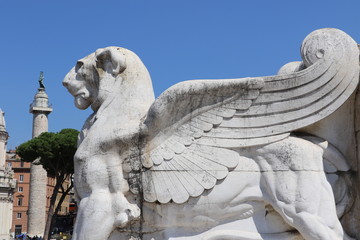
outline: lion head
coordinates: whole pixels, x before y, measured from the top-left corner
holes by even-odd
[[[142,105],[143,111],[147,111],[154,99],[154,95],[150,76],[146,68],[138,56],[134,53],[126,49],[118,47],[105,47],[97,50],[93,53],[77,61],[76,64],[64,78],[63,84],[74,97],[74,103],[77,108],[82,109],[86,109],[90,106],[94,111],[98,111],[104,103],[111,101],[111,106],[117,106],[119,110],[123,110],[127,106]]]

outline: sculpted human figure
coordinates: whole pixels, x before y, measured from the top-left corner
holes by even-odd
[[[45,86],[43,82],[44,78],[43,76],[43,72],[41,70],[39,80],[39,88],[41,88],[45,89]]]
[[[131,239],[305,239],[351,239],[344,231],[339,219],[347,215],[355,200],[349,195],[350,189],[347,172],[353,168],[356,154],[348,145],[354,141],[354,112],[348,115],[342,113],[352,111],[359,78],[359,51],[356,44],[347,34],[335,29],[321,29],[310,34],[304,41],[302,47],[302,61],[285,65],[277,76],[253,78],[191,81],[180,83],[168,89],[155,100],[150,77],[144,65],[136,55],[127,49],[116,47],[102,48],[78,61],[75,67],[66,75],[63,84],[75,98],[75,105],[80,109],[91,107],[94,112],[86,121],[79,137],[78,149],[74,157],[75,169],[75,189],[79,204],[78,214],[73,236],[74,240]],[[337,140],[336,136],[347,135],[349,139]]]

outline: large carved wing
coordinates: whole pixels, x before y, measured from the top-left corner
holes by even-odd
[[[269,143],[285,138],[290,132],[314,123],[326,117],[342,105],[356,89],[359,76],[359,51],[355,42],[342,31],[334,29],[321,29],[310,34],[304,41],[301,48],[302,62],[293,69],[300,70],[294,73],[290,66],[285,66],[281,72],[293,72],[293,73],[267,77],[219,80],[199,80],[180,83],[165,91],[153,104],[144,123],[148,131],[142,155],[142,162],[145,169],[142,174],[143,192],[146,201],[165,203],[172,201],[182,203],[193,197],[199,196],[204,190],[213,188],[218,180],[224,179],[231,170],[240,162],[242,157],[232,149]]]

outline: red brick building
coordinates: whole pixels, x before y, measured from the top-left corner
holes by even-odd
[[[6,165],[11,166],[14,172],[14,179],[16,179],[18,184],[16,190],[14,194],[13,207],[13,216],[12,227],[11,232],[17,235],[23,233],[27,233],[28,215],[29,204],[30,184],[30,169],[31,163],[25,162],[20,161],[19,157],[16,155],[15,150],[11,150],[7,152]],[[55,183],[55,179],[51,177],[47,177],[46,204],[46,211],[48,211],[50,203],[50,199],[52,194]],[[70,200],[68,196],[62,205],[61,211],[58,215],[65,215],[69,213],[69,204]]]
[[[7,154],[6,165],[11,166],[14,172],[14,177],[17,181],[17,189],[15,190],[13,204],[13,220],[11,232],[18,234],[27,232],[27,214],[29,203],[29,194],[30,172],[30,163],[25,162],[21,162],[19,158],[16,156],[15,151],[9,151]]]

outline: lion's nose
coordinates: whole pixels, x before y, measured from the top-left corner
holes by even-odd
[[[63,86],[67,88],[69,86],[70,78],[69,80],[69,75],[67,74],[63,80],[62,82]]]
[[[63,86],[67,88],[69,84],[68,81],[63,80],[62,83]]]
[[[67,88],[70,87],[71,87],[72,78],[73,79],[75,79],[75,75],[76,76],[74,68],[72,68],[66,75],[63,80],[62,83],[63,86]]]

